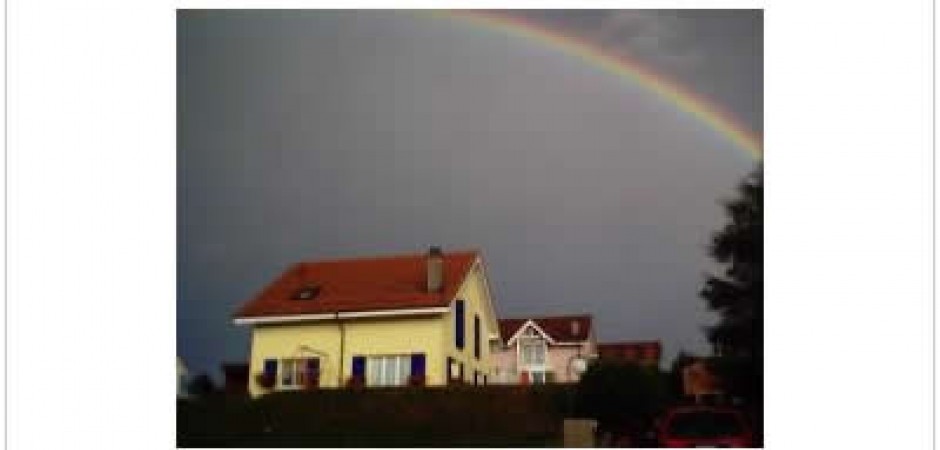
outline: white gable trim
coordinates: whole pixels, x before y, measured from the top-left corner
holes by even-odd
[[[487,317],[483,317],[487,324],[484,330],[489,337],[490,340],[499,339],[499,331],[498,321],[493,304],[488,282],[482,259],[479,254],[469,268],[464,274],[463,278],[458,286],[454,297],[450,299],[449,307],[452,308],[455,301],[461,298],[460,294],[464,289],[465,285],[473,278],[471,276],[475,270],[479,270],[479,277],[483,286],[482,299]]]
[[[543,330],[536,324],[533,320],[529,319],[521,326],[519,328],[507,341],[507,345],[511,345],[518,339],[521,334],[526,328],[530,327],[537,331],[545,340],[554,345],[557,343]]]
[[[479,253],[473,266],[471,266],[471,272],[474,268],[478,268],[484,289],[485,301],[489,320],[488,329],[495,332],[498,339],[499,331],[499,326],[497,316],[493,302],[484,263],[481,255]]]
[[[300,314],[277,316],[240,317],[236,317],[231,321],[236,325],[252,325],[259,324],[284,323],[310,321],[319,321],[333,319],[336,317],[336,313],[326,313],[324,314]]]

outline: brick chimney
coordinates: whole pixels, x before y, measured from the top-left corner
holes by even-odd
[[[430,293],[436,293],[440,292],[443,286],[443,255],[440,247],[432,246],[429,250],[427,258],[427,291]]]

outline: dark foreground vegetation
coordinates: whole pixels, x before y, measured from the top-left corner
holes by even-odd
[[[242,396],[215,394],[191,400],[177,401],[177,445],[181,447],[557,447],[562,445],[562,420],[573,407],[573,386],[512,387],[508,386],[468,387],[415,389],[326,390],[307,392],[274,393],[255,400]]]
[[[593,418],[598,422],[597,443],[601,445],[652,446],[649,435],[657,418],[668,408],[686,401],[681,394],[680,363],[670,372],[628,364],[599,362],[591,365],[578,385],[497,386],[455,386],[444,388],[406,388],[304,391],[273,393],[253,400],[244,395],[225,394],[208,388],[190,400],[177,401],[177,446],[183,447],[562,447],[563,419],[568,418]],[[760,403],[740,405],[760,440]],[[737,369],[722,374],[730,379]]]

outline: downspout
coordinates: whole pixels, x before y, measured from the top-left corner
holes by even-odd
[[[334,313],[334,317],[337,321],[340,333],[340,347],[339,362],[338,381],[337,388],[341,388],[344,386],[343,381],[344,364],[345,340],[345,330],[344,323],[339,318],[339,312]]]

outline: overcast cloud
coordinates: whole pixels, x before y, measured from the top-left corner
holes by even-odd
[[[704,272],[712,268],[706,254],[709,235],[723,223],[718,200],[727,197],[755,162],[720,135],[641,88],[535,42],[509,37],[461,21],[406,12],[292,11],[193,11],[180,13],[178,24],[178,250],[177,351],[195,371],[217,371],[221,361],[245,361],[248,353],[248,330],[230,325],[230,315],[290,264],[302,260],[425,251],[429,245],[483,250],[498,313],[503,316],[591,313],[601,340],[658,339],[664,342],[667,362],[678,349],[705,351],[701,327],[714,320],[697,296]],[[638,58],[677,78],[734,113],[758,132],[762,129],[762,31],[759,11],[720,12],[526,11],[526,18]]]

